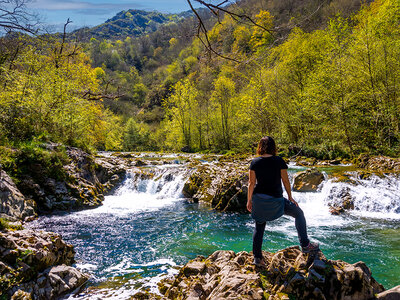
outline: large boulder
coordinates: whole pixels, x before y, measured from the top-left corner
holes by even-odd
[[[72,290],[84,283],[88,278],[87,276],[71,266],[74,261],[75,252],[72,245],[65,243],[58,234],[47,232],[24,229],[25,230],[7,231],[0,232],[0,294],[11,296],[15,299],[28,299],[26,298],[17,298],[27,294],[34,299],[55,299],[56,296]]]
[[[294,179],[293,188],[294,191],[305,192],[310,192],[315,191],[317,190],[319,185],[323,182],[324,178],[324,176],[321,172],[316,169],[312,168],[313,169],[308,169],[305,171],[299,172],[294,175]]]
[[[212,205],[216,210],[225,211],[246,211],[247,198],[248,186],[248,174],[240,174],[232,178],[228,178],[221,183],[217,190],[212,199]]]
[[[188,179],[183,188],[182,192],[185,197],[190,198],[196,202],[201,202],[209,205],[213,208],[220,211],[246,211],[247,195],[249,160],[234,160],[232,161],[221,161],[217,163],[207,164],[200,165],[196,168]]]
[[[36,216],[35,209],[35,205],[34,201],[26,198],[19,190],[13,181],[8,175],[5,171],[0,168],[0,217],[6,218],[12,220],[24,220],[32,218]]]
[[[206,258],[200,256],[185,265],[176,277],[163,280],[159,285],[159,289],[166,299],[288,299],[328,299],[332,300],[347,299],[373,299],[374,295],[383,291],[383,287],[374,280],[368,267],[362,262],[351,264],[341,261],[335,261],[329,260],[320,252],[309,254],[303,254],[298,247],[290,247],[275,253],[264,252],[263,255],[266,262],[266,267],[255,267],[252,262],[253,258],[252,254],[245,252],[235,253],[231,251],[218,251]],[[153,299],[149,294],[148,299]]]

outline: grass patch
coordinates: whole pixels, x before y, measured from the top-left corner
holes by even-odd
[[[8,220],[4,218],[0,218],[0,230],[4,231],[5,230],[22,230],[23,228],[23,226],[19,224],[18,225],[12,224],[10,224]]]

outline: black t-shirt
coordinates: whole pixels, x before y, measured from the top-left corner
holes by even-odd
[[[278,156],[271,156],[269,157],[258,157],[252,160],[250,166],[250,170],[255,171],[257,182],[253,193],[256,194],[256,193],[265,194],[278,198],[282,197],[283,193],[281,181],[281,169],[287,169],[288,167],[284,160]]]

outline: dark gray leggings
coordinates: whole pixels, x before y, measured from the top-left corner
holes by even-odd
[[[285,198],[284,209],[284,214],[291,216],[295,218],[295,224],[299,238],[300,244],[303,248],[309,244],[309,240],[307,234],[306,222],[303,211],[297,206],[293,203],[286,199]],[[254,257],[258,258],[262,258],[262,244],[263,236],[266,224],[267,222],[261,223],[256,222],[254,231],[253,236],[253,253]]]

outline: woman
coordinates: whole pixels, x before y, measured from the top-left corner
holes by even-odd
[[[252,214],[252,218],[256,221],[253,237],[253,247],[254,263],[257,265],[265,265],[262,256],[262,243],[263,235],[267,221],[275,220],[284,214],[295,218],[295,223],[302,250],[305,253],[319,250],[318,244],[310,242],[307,235],[306,222],[303,212],[296,201],[292,198],[290,184],[287,171],[288,166],[281,157],[276,156],[276,144],[272,137],[267,136],[261,139],[258,145],[257,153],[260,157],[253,159],[250,165],[249,176],[248,195],[247,208]],[[289,199],[283,198],[283,193],[281,181],[282,181]]]

